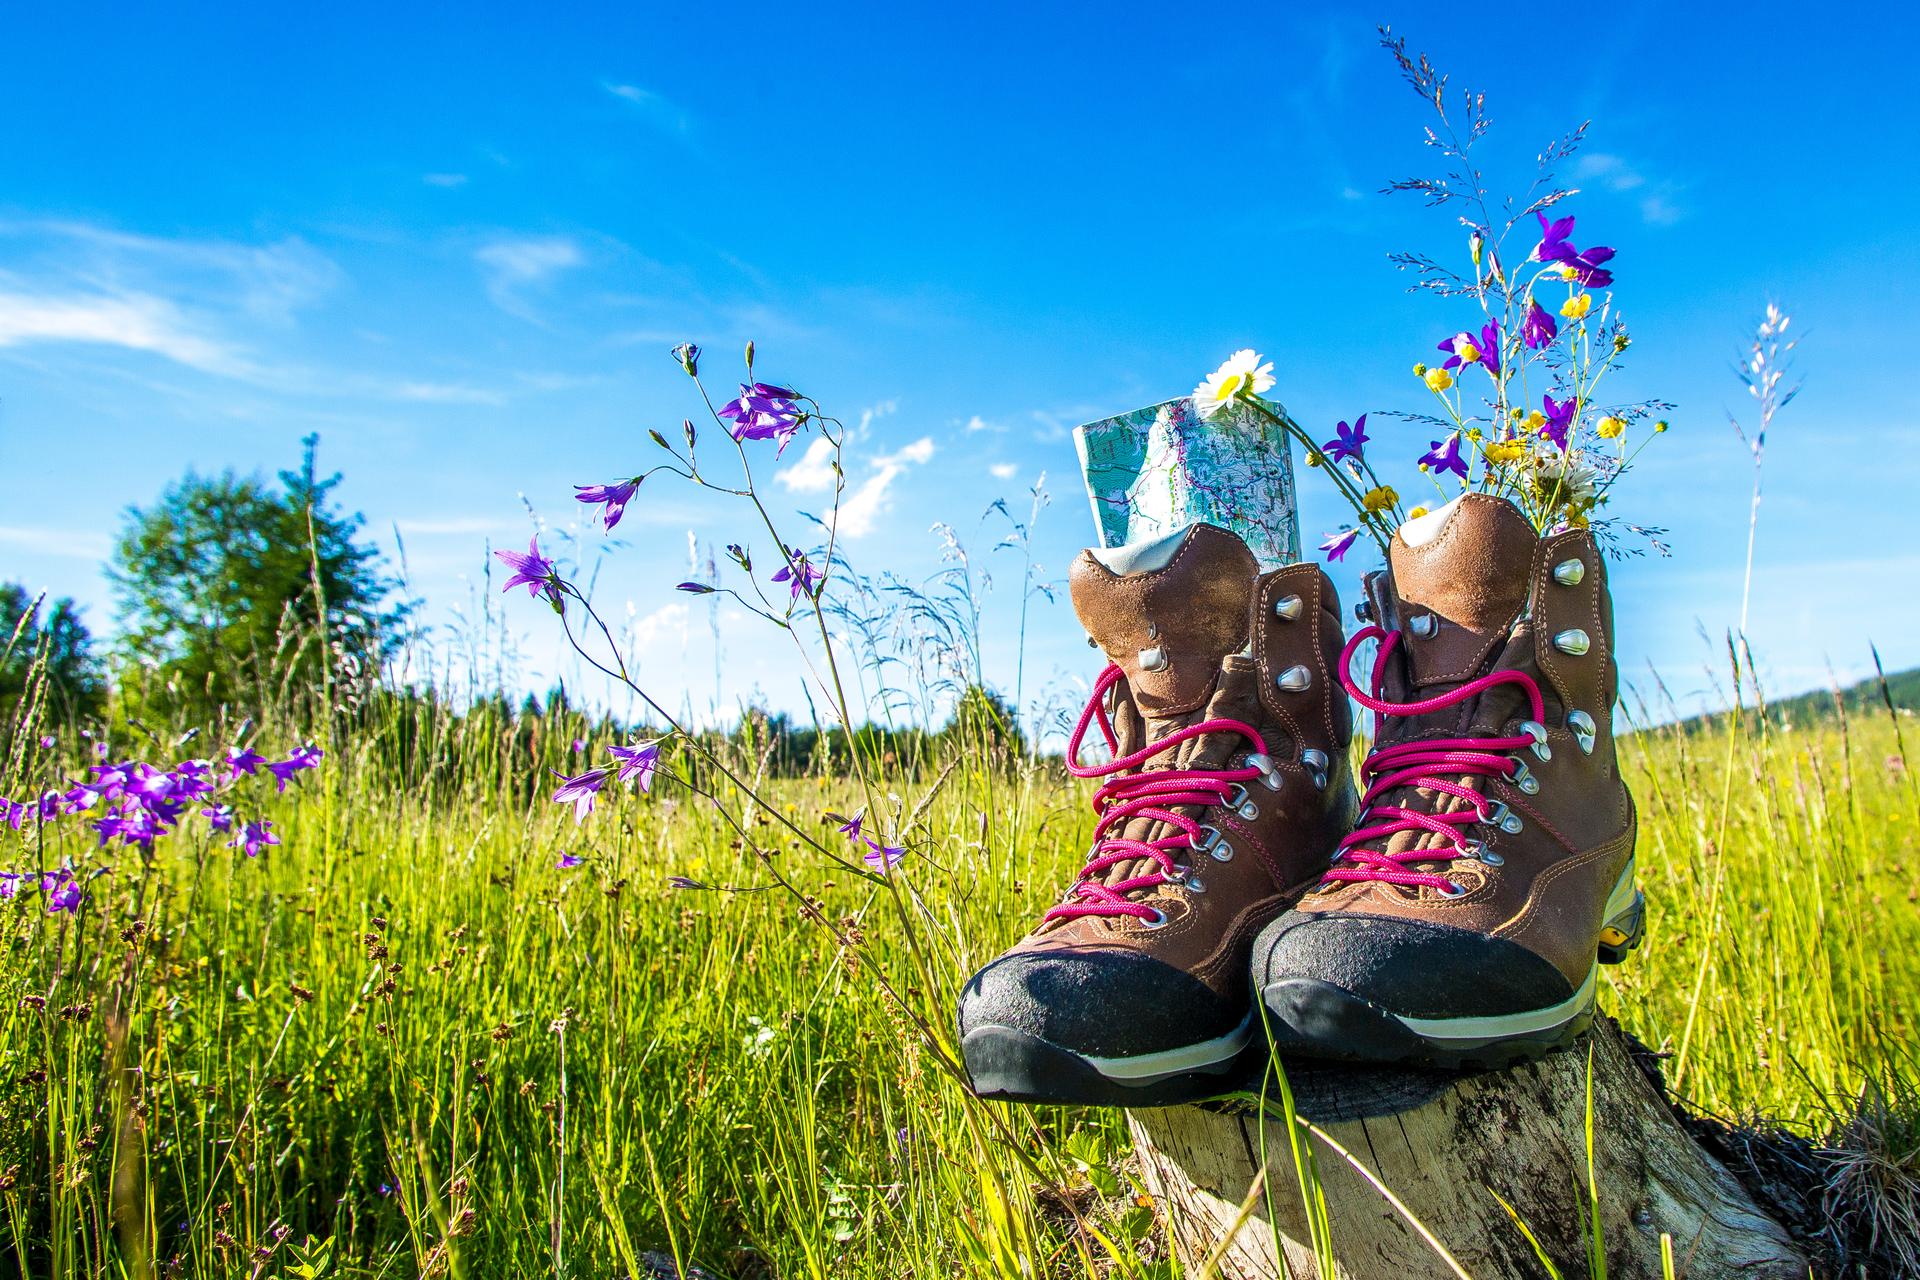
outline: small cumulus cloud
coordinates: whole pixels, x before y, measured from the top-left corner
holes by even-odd
[[[1005,426],[987,420],[977,413],[969,417],[963,425],[964,433],[973,434],[985,432],[1002,432],[1006,430]]]
[[[525,317],[525,308],[519,297],[522,290],[543,285],[562,272],[580,265],[585,258],[578,244],[570,238],[562,236],[499,237],[480,247],[474,254],[485,275],[489,295],[504,311]]]
[[[894,453],[873,458],[874,471],[840,505],[837,518],[837,532],[844,537],[861,537],[871,532],[880,516],[891,508],[891,487],[910,466],[924,464],[934,456],[935,446],[931,437],[922,437]]]
[[[1009,463],[992,464],[989,469],[991,475],[995,478],[1003,481],[1013,479],[1017,474],[1019,469],[1017,464]]]
[[[834,446],[826,437],[814,437],[799,460],[777,473],[775,478],[791,493],[817,493],[832,492],[835,482],[835,471],[833,466]]]

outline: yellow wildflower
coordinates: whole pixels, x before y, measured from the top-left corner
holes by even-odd
[[[1607,416],[1600,419],[1596,425],[1596,432],[1602,439],[1614,439],[1623,435],[1627,427],[1627,423],[1621,418],[1614,416]]]
[[[1408,511],[1408,519],[1410,520],[1419,518],[1428,514],[1429,509],[1424,506],[1417,506]]]
[[[1370,515],[1389,509],[1398,502],[1397,493],[1389,486],[1384,485],[1367,492],[1363,497],[1363,506]]]
[[[1453,386],[1453,379],[1450,373],[1444,368],[1435,368],[1427,371],[1424,376],[1425,383],[1431,391],[1437,394],[1444,392]]]
[[[1503,465],[1525,456],[1527,449],[1525,445],[1518,441],[1498,441],[1485,446],[1484,453],[1488,461],[1497,465]]]
[[[1585,318],[1591,307],[1591,295],[1584,292],[1562,304],[1560,311],[1562,316],[1571,320],[1580,320]]]
[[[1536,410],[1529,413],[1520,425],[1520,429],[1526,432],[1533,433],[1537,432],[1546,425],[1547,419],[1542,412]]]

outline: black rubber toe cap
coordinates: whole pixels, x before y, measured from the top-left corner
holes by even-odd
[[[987,1026],[1006,1026],[1084,1056],[1126,1057],[1176,1048],[1229,1034],[1245,1020],[1246,1007],[1232,1008],[1194,976],[1133,950],[1017,951],[987,965],[964,987],[957,1006],[960,1036]]]
[[[1379,916],[1289,911],[1270,924],[1256,940],[1251,973],[1256,993],[1278,982],[1301,979],[1330,984],[1384,1010],[1415,1019],[1495,1016],[1553,1006],[1574,996],[1574,988],[1552,963],[1512,941],[1446,925]]]

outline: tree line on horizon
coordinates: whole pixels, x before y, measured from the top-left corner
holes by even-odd
[[[340,472],[322,477],[317,468],[318,436],[307,436],[298,468],[279,471],[275,482],[256,475],[188,473],[167,486],[152,505],[128,507],[107,568],[118,631],[105,642],[90,633],[72,599],[32,595],[20,582],[0,582],[0,725],[17,734],[29,724],[190,728],[261,720],[292,707],[307,724],[325,715],[350,715],[370,701],[447,704],[445,690],[396,686],[382,678],[399,649],[414,637],[419,600],[409,598],[363,530],[364,518],[339,505]],[[782,773],[807,773],[852,750],[898,758],[930,756],[954,733],[1023,754],[1027,743],[1014,709],[994,690],[975,684],[960,692],[950,723],[935,731],[868,724],[851,735],[747,705],[725,736]],[[563,685],[514,699],[504,687],[468,699],[457,712],[509,725],[564,720],[572,733],[630,736],[648,727],[624,726],[574,707]]]

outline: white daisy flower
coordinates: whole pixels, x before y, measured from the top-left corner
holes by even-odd
[[[1588,462],[1577,451],[1563,454],[1550,452],[1539,455],[1537,459],[1538,482],[1543,492],[1557,492],[1562,501],[1572,506],[1589,502],[1596,496],[1599,482],[1603,478],[1600,469]]]
[[[1262,363],[1260,355],[1251,349],[1244,349],[1234,353],[1193,392],[1193,399],[1202,418],[1209,419],[1234,400],[1244,395],[1264,393],[1275,385],[1272,362]]]

